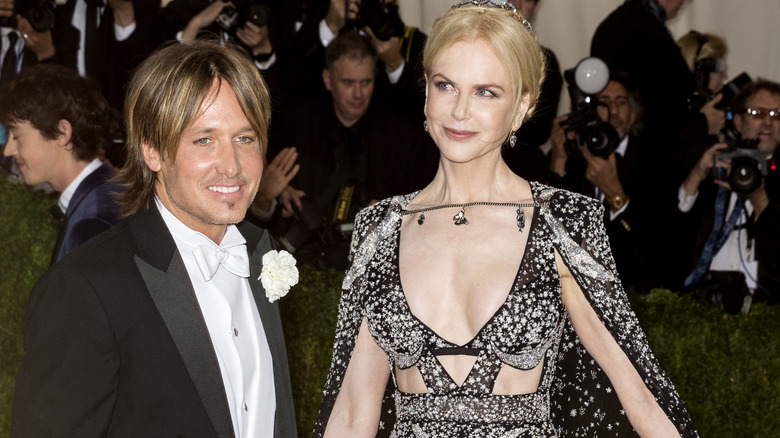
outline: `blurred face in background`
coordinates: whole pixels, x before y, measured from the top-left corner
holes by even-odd
[[[352,59],[345,57],[341,57],[333,63],[332,69],[323,69],[323,79],[326,89],[330,91],[333,98],[334,109],[337,116],[344,126],[349,127],[355,124],[366,113],[374,90],[375,80],[375,64],[370,58]]]
[[[631,109],[627,89],[618,81],[610,80],[605,88],[597,96],[598,100],[603,104],[598,107],[599,116],[605,121],[609,122],[612,127],[616,130],[620,139],[622,139],[629,133],[631,125],[635,122],[635,115]]]
[[[772,118],[768,115],[769,110],[780,111],[780,95],[772,93],[765,89],[761,89],[746,100],[746,107],[749,110],[756,110],[753,115],[745,113],[735,115],[734,122],[736,127],[740,132],[742,137],[746,139],[758,139],[759,143],[758,148],[765,156],[769,157],[776,152],[780,141],[780,120]]]

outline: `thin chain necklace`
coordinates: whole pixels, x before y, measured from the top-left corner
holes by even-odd
[[[518,230],[521,234],[525,226],[525,214],[523,208],[538,207],[537,203],[518,203],[496,202],[469,202],[458,204],[445,204],[413,210],[401,209],[401,215],[410,215],[419,214],[417,221],[418,225],[423,225],[425,218],[425,212],[441,209],[459,207],[459,212],[453,217],[453,221],[456,226],[464,225],[468,225],[469,222],[465,215],[465,207],[478,206],[517,207],[517,214],[516,221]]]

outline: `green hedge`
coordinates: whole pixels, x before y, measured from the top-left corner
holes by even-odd
[[[780,358],[778,350],[780,331],[780,306],[754,305],[749,315],[728,315],[717,307],[699,304],[693,298],[658,289],[644,295],[630,293],[633,306],[656,354],[688,406],[696,426],[703,437],[777,436],[780,424]],[[22,354],[22,319],[27,295],[36,278],[46,269],[55,236],[54,225],[47,212],[54,198],[31,192],[23,186],[0,179],[0,235],[4,236],[4,250],[0,252],[3,270],[0,285],[0,436],[8,436],[14,375]],[[321,390],[329,366],[342,274],[334,271],[319,271],[303,266],[301,270],[301,282],[281,301],[299,431],[301,437],[310,436],[320,402]]]
[[[0,436],[9,436],[14,380],[18,365],[23,354],[22,335],[22,322],[28,295],[34,283],[48,266],[56,237],[56,225],[49,211],[50,207],[56,202],[56,198],[46,194],[33,192],[23,184],[9,181],[5,177],[0,177],[0,234],[2,241],[0,254]]]

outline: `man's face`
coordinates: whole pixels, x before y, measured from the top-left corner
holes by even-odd
[[[227,225],[241,222],[256,194],[263,169],[263,162],[258,137],[242,110],[230,86],[223,82],[216,93],[219,83],[215,80],[199,111],[199,117],[183,132],[174,163],[170,157],[161,157],[158,151],[144,144],[144,158],[149,168],[157,173],[156,193],[169,211],[191,229],[202,233],[219,244]]]
[[[749,139],[759,139],[758,149],[768,157],[775,153],[780,143],[780,120],[775,119],[771,119],[767,113],[767,110],[780,110],[780,95],[772,93],[765,89],[761,89],[746,100],[746,108],[764,110],[761,119],[751,117],[744,113],[735,115],[734,121],[736,128],[740,131],[742,138]]]
[[[332,65],[332,71],[327,69],[323,70],[323,80],[326,87],[331,93],[333,98],[334,109],[339,120],[347,127],[354,125],[367,111],[375,85],[375,64],[369,57],[358,60],[341,57]]]
[[[32,186],[43,183],[50,183],[56,191],[63,191],[68,185],[62,186],[61,181],[63,152],[71,154],[62,143],[65,139],[59,138],[52,140],[46,139],[28,120],[8,126],[9,137],[3,155],[15,158],[25,183]]]
[[[630,107],[628,93],[624,86],[620,83],[616,81],[610,80],[604,90],[597,95],[598,100],[605,105],[599,105],[598,109],[599,115],[604,121],[608,121],[612,127],[616,130],[620,139],[623,139],[629,132],[631,126],[635,120],[635,116]]]

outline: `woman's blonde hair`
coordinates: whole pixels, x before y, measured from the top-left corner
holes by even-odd
[[[727,47],[725,42],[722,38],[710,33],[702,33],[692,30],[678,39],[677,44],[680,48],[682,54],[690,71],[694,73],[696,62],[705,58],[724,59],[727,52]]]
[[[520,113],[523,99],[528,96],[529,107],[524,117],[525,121],[533,114],[542,81],[544,80],[545,58],[537,39],[531,30],[524,25],[522,15],[504,8],[472,7],[453,8],[435,21],[426,42],[423,54],[423,67],[426,77],[430,75],[433,66],[448,48],[457,42],[481,39],[491,46],[496,56],[503,66],[510,79],[514,98],[513,109],[513,119]]]
[[[125,116],[127,160],[115,179],[129,189],[118,197],[124,218],[147,207],[154,195],[156,175],[146,164],[143,157],[143,144],[148,145],[157,151],[162,159],[174,162],[182,135],[200,115],[203,102],[207,98],[215,80],[219,80],[219,86],[230,86],[244,114],[257,135],[263,157],[267,146],[267,132],[270,122],[271,106],[269,92],[258,70],[242,49],[219,40],[198,40],[188,43],[174,43],[160,49],[141,64],[129,83],[125,107]]]

